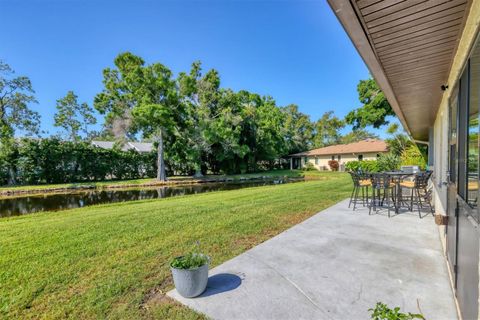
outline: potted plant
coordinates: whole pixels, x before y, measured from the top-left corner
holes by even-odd
[[[188,298],[192,298],[198,296],[204,292],[206,288],[208,280],[208,271],[210,259],[207,255],[193,251],[181,256],[174,258],[170,264],[172,274],[175,287],[178,293],[182,296]]]

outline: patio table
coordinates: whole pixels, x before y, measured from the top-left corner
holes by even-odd
[[[402,201],[401,202],[402,196],[402,190],[400,184],[403,179],[410,176],[414,176],[416,174],[414,173],[410,173],[402,171],[389,171],[384,173],[390,176],[395,184],[395,190],[396,195],[394,201],[395,213],[398,214]]]

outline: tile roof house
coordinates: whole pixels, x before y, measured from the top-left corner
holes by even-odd
[[[290,155],[289,156],[291,160],[290,165],[291,169],[304,167],[309,163],[319,170],[329,170],[328,161],[333,160],[337,160],[342,168],[347,162],[357,160],[373,160],[377,158],[379,154],[388,152],[388,147],[385,141],[373,139],[367,139],[362,141],[346,144],[333,145]]]
[[[122,146],[121,150],[124,151],[134,150],[140,153],[148,153],[154,150],[154,147],[152,143],[144,142],[127,142]],[[113,149],[115,142],[111,141],[93,141],[90,143],[94,146],[105,149]]]

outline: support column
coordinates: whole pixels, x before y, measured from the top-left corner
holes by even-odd
[[[290,170],[293,170],[293,157],[290,157]]]

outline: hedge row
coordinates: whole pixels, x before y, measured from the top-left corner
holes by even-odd
[[[86,142],[68,142],[53,138],[39,140],[31,139],[16,140],[12,147],[8,148],[8,154],[3,153],[0,157],[0,184],[4,185],[13,179],[16,184],[66,183],[92,181],[99,181],[109,179],[133,179],[149,177],[154,177],[156,173],[156,153],[139,153],[135,151],[107,150],[93,146]]]

